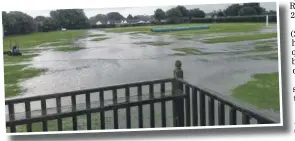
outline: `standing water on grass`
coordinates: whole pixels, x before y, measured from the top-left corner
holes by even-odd
[[[125,33],[111,33],[100,30],[89,30],[87,34],[104,34],[105,40],[95,41],[91,40],[98,37],[89,37],[81,39],[77,41],[85,46],[85,49],[72,52],[60,52],[52,50],[45,50],[40,53],[40,56],[36,57],[30,63],[33,67],[40,68],[47,68],[48,70],[45,74],[22,82],[21,85],[24,91],[20,97],[32,96],[94,88],[105,86],[151,80],[169,78],[173,77],[174,64],[176,60],[182,61],[182,68],[184,72],[184,79],[192,84],[202,86],[225,95],[230,95],[233,88],[245,83],[251,79],[251,75],[258,73],[265,73],[278,72],[278,61],[267,59],[254,59],[268,52],[250,52],[258,41],[247,41],[224,43],[207,44],[201,41],[200,35],[190,36],[190,40],[179,40],[171,35],[153,35]],[[177,50],[182,48],[198,50],[204,53],[199,55],[177,55]],[[276,25],[265,28],[259,31],[260,33],[271,32],[276,32]],[[55,107],[55,101],[47,102],[47,108]],[[77,103],[84,103],[86,98],[78,96]],[[70,105],[70,99],[62,100],[62,105]],[[16,106],[16,112],[23,112],[22,105]],[[273,43],[272,45],[277,48],[276,38],[268,41]],[[97,95],[91,94],[94,103],[99,99]],[[105,99],[112,99],[112,94],[105,94]],[[228,36],[242,33],[219,34],[221,36]],[[40,106],[32,106],[33,110],[40,108]],[[143,118],[149,118],[148,115]],[[107,115],[111,116],[112,112]],[[120,113],[124,115],[124,111]],[[271,52],[276,53],[277,51]]]

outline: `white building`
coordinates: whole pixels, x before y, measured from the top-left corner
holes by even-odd
[[[97,25],[101,25],[102,24],[99,20],[96,24]]]

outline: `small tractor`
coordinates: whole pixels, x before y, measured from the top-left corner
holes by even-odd
[[[15,40],[15,44],[12,48],[11,43],[11,39],[10,41],[10,51],[4,51],[4,55],[15,56],[22,56],[22,54],[19,49],[19,46]]]

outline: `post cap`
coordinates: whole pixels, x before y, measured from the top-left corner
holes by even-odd
[[[179,60],[178,59],[175,63],[175,67],[178,68],[182,67],[181,66],[181,61]]]

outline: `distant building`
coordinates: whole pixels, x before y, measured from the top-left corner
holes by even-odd
[[[121,24],[127,24],[127,21],[126,20],[122,20]]]
[[[102,24],[99,20],[96,24],[97,25],[101,25]]]
[[[133,19],[128,19],[127,22],[129,24],[145,24],[152,23],[148,20],[134,19]]]
[[[146,21],[138,19],[126,19],[122,20],[109,20],[99,21],[95,24],[97,25],[106,24],[114,24],[118,25],[127,24],[143,24],[150,23],[150,21]]]

